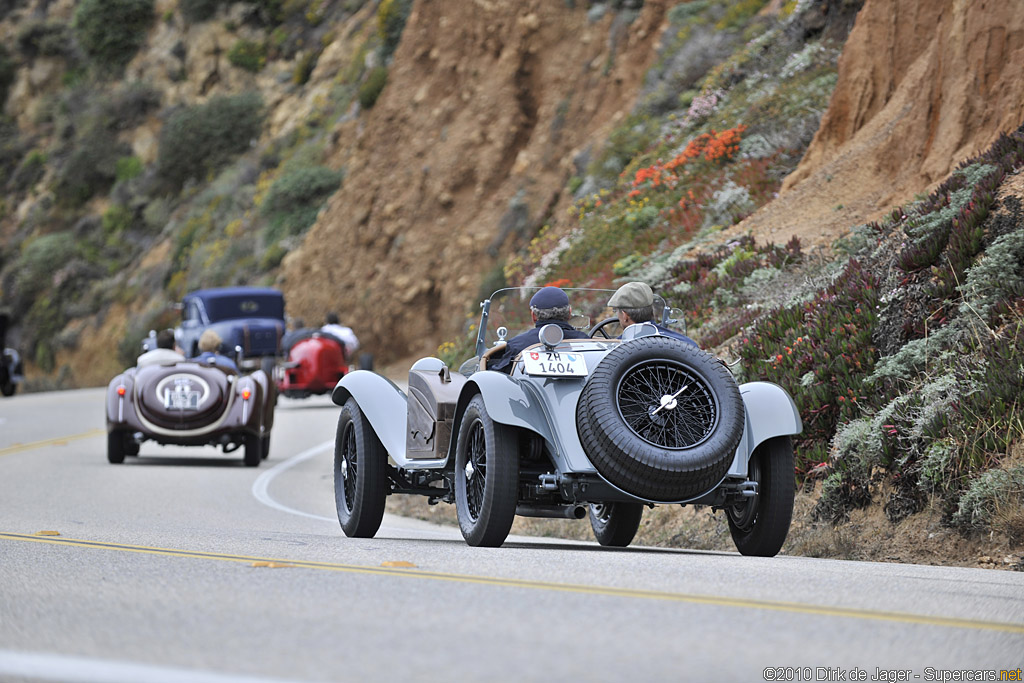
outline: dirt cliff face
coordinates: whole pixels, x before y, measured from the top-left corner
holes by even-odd
[[[787,178],[779,198],[736,228],[777,239],[798,233],[806,242],[827,245],[844,231],[928,190],[967,157],[984,149],[1001,133],[1015,129],[1024,119],[1024,17],[1019,4],[982,0],[919,0],[895,3],[882,0],[867,0],[845,45],[839,65],[839,80],[821,126],[797,170]]]
[[[477,297],[481,275],[494,267],[498,257],[530,236],[550,215],[574,169],[573,158],[586,144],[630,109],[652,58],[667,4],[649,0],[630,23],[631,12],[609,12],[597,19],[585,9],[541,1],[502,3],[475,0],[469,9],[463,0],[416,2],[395,57],[385,90],[364,123],[341,130],[338,164],[347,167],[346,181],[298,249],[286,258],[280,279],[291,313],[312,322],[333,309],[358,330],[367,348],[385,357],[411,353],[433,353],[438,342],[462,330],[466,305]]]

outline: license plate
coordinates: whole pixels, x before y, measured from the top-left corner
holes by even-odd
[[[199,405],[200,392],[188,390],[190,391],[168,391],[165,398],[165,406],[170,409],[191,410],[197,410]]]
[[[553,351],[527,351],[523,353],[524,367],[526,374],[537,376],[586,376],[588,372],[584,356],[580,353]]]

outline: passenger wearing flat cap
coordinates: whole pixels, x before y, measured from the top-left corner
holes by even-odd
[[[510,373],[513,366],[512,361],[522,350],[539,343],[539,329],[548,324],[557,324],[563,331],[565,339],[586,339],[588,335],[576,329],[568,322],[571,315],[571,308],[567,294],[559,287],[547,286],[538,291],[530,300],[530,308],[535,327],[510,339],[501,355],[490,361],[488,369]]]
[[[657,323],[654,318],[654,298],[653,291],[650,286],[642,282],[630,282],[621,286],[609,300],[607,305],[616,310],[620,322],[623,328],[635,323],[651,323],[658,329],[659,334],[686,342],[697,346],[696,342],[687,336]]]

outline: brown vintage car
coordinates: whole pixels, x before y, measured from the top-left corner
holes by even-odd
[[[138,456],[140,443],[150,440],[163,445],[182,445],[187,446],[220,445],[226,455],[242,447],[244,465],[254,467],[267,457],[275,403],[275,388],[264,370],[241,374],[201,361],[180,361],[175,363],[127,369],[109,382],[106,403],[106,419],[108,435],[108,459],[110,463],[122,463],[126,455]]]

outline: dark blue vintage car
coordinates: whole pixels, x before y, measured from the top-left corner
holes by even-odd
[[[240,349],[240,363],[248,367],[265,366],[268,372],[281,352],[281,340],[285,332],[284,301],[282,293],[274,288],[241,287],[227,287],[198,290],[185,296],[182,305],[183,320],[176,332],[177,343],[187,356],[197,356],[199,339],[205,330],[212,329],[221,337],[225,352],[232,356],[235,349]]]

